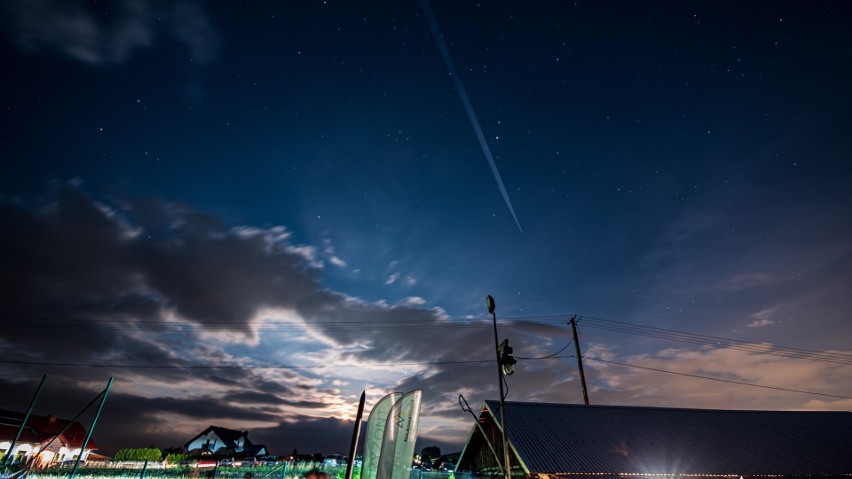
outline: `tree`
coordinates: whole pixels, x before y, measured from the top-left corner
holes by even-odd
[[[421,459],[429,458],[431,461],[440,457],[441,455],[441,451],[439,447],[435,446],[430,446],[424,448],[421,452]]]

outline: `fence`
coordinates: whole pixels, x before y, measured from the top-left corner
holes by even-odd
[[[242,466],[217,466],[203,467],[184,465],[170,465],[163,462],[145,462],[119,461],[121,462],[91,463],[84,468],[79,469],[75,475],[75,479],[303,479],[309,471],[318,470],[326,473],[334,479],[344,479],[346,466],[325,466],[320,463],[281,463],[274,465]],[[411,479],[473,479],[470,474],[438,471],[423,471],[419,469],[412,469]],[[68,479],[70,469],[56,467],[38,471],[32,471],[27,475],[28,479]],[[360,472],[357,468],[353,477],[358,477]]]

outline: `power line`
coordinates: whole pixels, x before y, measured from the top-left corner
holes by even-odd
[[[212,365],[156,365],[122,364],[82,363],[35,361],[7,360],[0,360],[2,364],[71,367],[88,368],[131,369],[156,370],[210,370],[233,369],[245,370],[266,369],[312,369],[361,368],[374,367],[385,368],[406,366],[471,364],[493,362],[494,359],[486,360],[437,361],[402,363],[397,362],[385,364],[367,365],[344,364],[322,365],[239,365],[234,364]]]
[[[264,324],[255,322],[222,320],[200,321],[165,322],[158,319],[153,320],[108,318],[68,318],[8,315],[0,317],[0,323],[6,328],[42,328],[46,327],[71,329],[92,328],[115,330],[123,330],[165,332],[188,332],[200,328],[218,331],[235,331],[250,329],[260,332],[327,331],[358,331],[368,327],[372,329],[444,329],[448,327],[457,328],[476,328],[490,326],[491,322],[485,318],[437,320],[429,322],[386,321],[382,320],[368,321],[347,320],[317,321],[301,324]],[[529,320],[513,321],[497,320],[501,326],[510,327],[539,324]]]
[[[744,341],[726,338],[721,337],[694,333],[689,333],[675,330],[639,325],[638,324],[593,317],[586,316],[581,318],[594,322],[601,322],[619,325],[632,328],[665,332],[677,335],[683,335],[695,337],[717,342],[726,342],[744,344],[755,344]],[[816,351],[800,348],[786,346],[772,345],[776,348],[807,353],[819,353],[839,357],[852,359],[852,354],[835,353]]]
[[[749,386],[781,391],[815,395],[843,399],[852,399],[851,397],[821,393],[811,391],[791,389],[764,385],[749,382],[728,380],[724,379],[678,372],[656,368],[641,366],[625,363],[585,356],[582,357],[585,359],[589,359],[594,361],[618,365],[628,367],[670,374],[688,377],[708,380],[732,384]]]
[[[538,360],[554,358],[559,354],[569,347],[573,342],[573,337],[565,346],[558,351],[549,355],[544,356],[540,357],[530,357],[514,356],[518,359],[527,360]],[[562,356],[565,357],[574,357],[572,356]]]
[[[186,322],[176,323],[150,319],[96,318],[89,319],[12,315],[0,315],[0,323],[6,328],[68,328],[79,329],[85,327],[125,331],[167,332],[176,333],[193,332],[200,328],[216,331],[240,332],[248,329],[258,333],[289,333],[306,331],[349,332],[367,329],[376,330],[410,329],[433,330],[444,330],[448,328],[480,328],[490,326],[486,318],[453,318],[437,320],[430,322],[401,322],[352,320],[328,321],[313,321],[309,323],[288,325],[248,323],[233,321],[209,321],[202,323]],[[769,354],[784,357],[848,365],[852,365],[852,355],[825,351],[817,351],[768,343],[755,343],[727,338],[686,332],[588,316],[578,316],[584,326],[607,331],[719,348],[727,348],[754,353]],[[546,326],[554,327],[562,324],[570,316],[564,315],[506,317],[497,322],[503,327]]]
[[[363,368],[371,366],[342,364],[326,365],[172,365],[141,365],[119,364],[81,363],[25,361],[0,360],[0,363],[22,365],[54,366],[104,369],[163,370],[226,370],[230,369],[241,370],[292,369],[355,368]],[[755,387],[787,392],[816,395],[841,399],[852,399],[852,397],[802,390],[790,389],[740,381],[736,381],[699,375],[684,373],[585,356],[584,359],[627,367],[725,383]],[[494,359],[480,360],[438,361],[398,363],[374,365],[383,368],[437,365],[456,365],[490,363]],[[538,360],[575,358],[575,355],[557,355],[571,344],[570,342],[559,351],[548,356],[531,358],[517,357],[522,360]]]
[[[726,348],[750,352],[767,354],[798,359],[803,359],[840,364],[852,365],[852,355],[825,351],[817,351],[778,345],[770,343],[753,343],[739,340],[652,327],[629,323],[599,318],[584,317],[584,326],[591,328],[661,339],[720,348]]]

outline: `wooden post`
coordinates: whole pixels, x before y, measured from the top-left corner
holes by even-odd
[[[573,339],[575,346],[576,355],[584,400],[584,405],[590,405],[589,401],[583,366],[580,346],[576,326],[576,316],[573,316],[568,323],[572,326]]]

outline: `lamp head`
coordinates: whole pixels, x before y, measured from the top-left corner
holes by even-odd
[[[491,295],[487,295],[486,299],[486,303],[488,310],[489,314],[494,314],[495,310],[495,302],[492,296]]]
[[[501,368],[503,374],[507,376],[512,375],[515,370],[516,359],[512,356],[513,348],[508,343],[508,339],[505,339],[498,347],[499,361]]]

